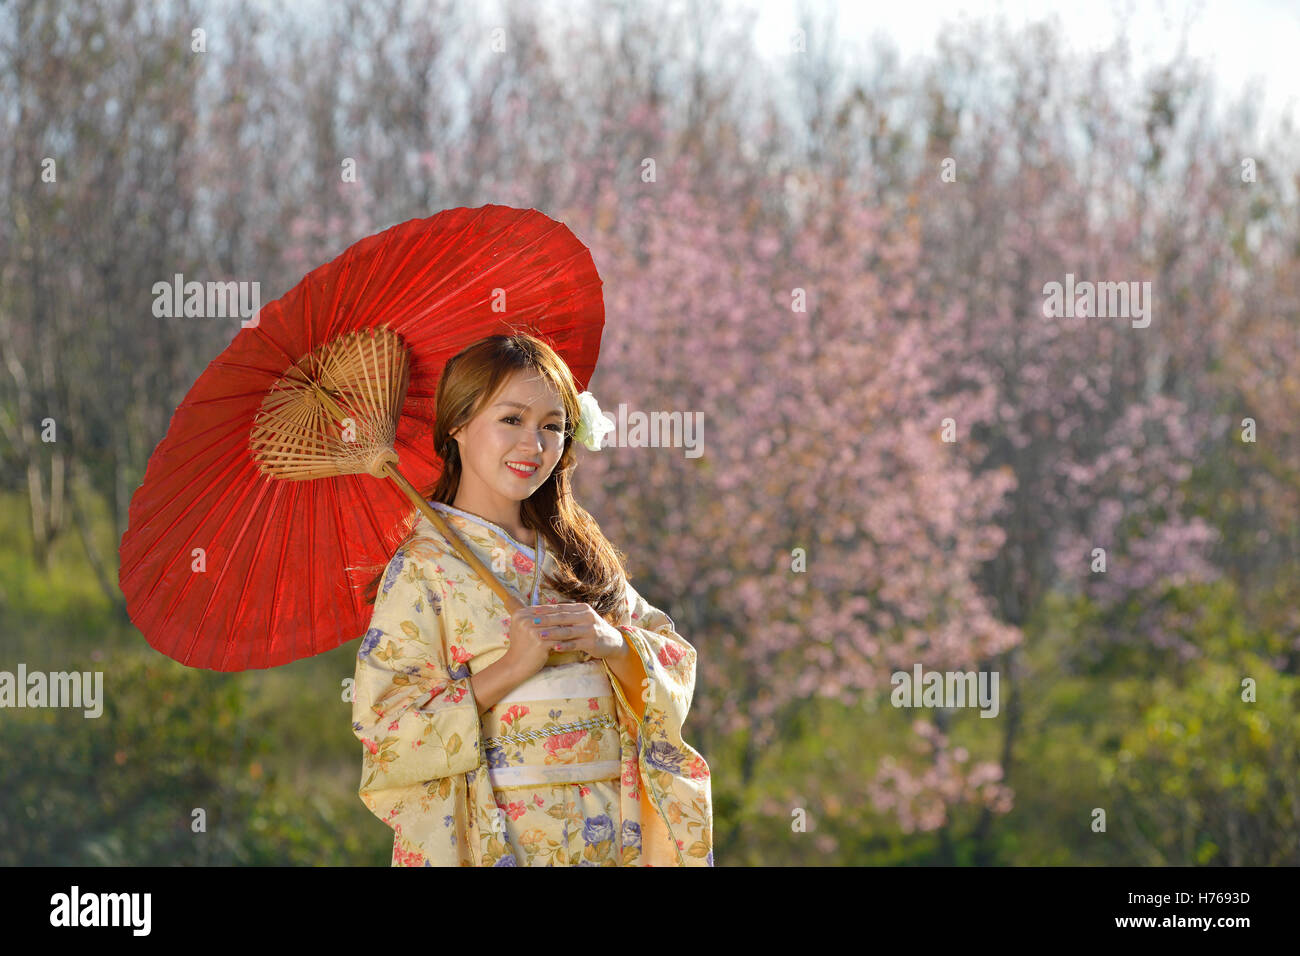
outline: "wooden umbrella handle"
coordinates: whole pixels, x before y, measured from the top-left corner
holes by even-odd
[[[503,601],[508,611],[512,614],[524,605],[508,591],[496,576],[490,572],[440,515],[419,493],[391,462],[385,462],[379,470],[392,479],[456,549],[459,555],[474,571]],[[549,666],[586,661],[591,659],[583,650],[572,650],[560,652],[551,651],[545,663]]]
[[[448,525],[442,517],[419,493],[414,487],[391,462],[385,462],[381,470],[398,485],[417,507],[452,544],[460,556],[472,569],[502,600],[511,614],[524,605],[508,591],[496,576],[489,571],[472,551]]]
[[[368,473],[393,480],[416,506],[452,544],[460,556],[474,571],[502,600],[511,614],[522,606],[521,602],[507,591],[497,578],[487,570],[481,562],[397,468],[398,458],[396,450],[390,447],[385,449],[369,463]],[[311,388],[315,396],[332,414],[339,425],[346,420],[348,414],[330,394],[328,390],[309,378],[306,384]]]
[[[397,485],[453,546],[459,555],[484,582],[500,597],[510,614],[524,606],[477,557],[441,516],[420,494],[398,469],[398,455],[391,446],[371,460],[365,471],[378,478],[386,477],[394,481]],[[348,415],[326,390],[314,381],[308,383],[322,404],[331,411],[338,423],[343,422]],[[592,659],[583,650],[572,650],[561,652],[552,651],[547,657],[546,667]]]

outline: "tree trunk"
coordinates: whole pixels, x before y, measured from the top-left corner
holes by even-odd
[[[90,522],[75,492],[69,495],[73,519],[89,563],[96,577],[98,584],[119,618],[129,620],[126,610],[124,597],[117,584],[115,566],[105,561],[94,540]],[[81,485],[83,493],[93,493],[93,488],[81,467],[77,467],[77,483]]]

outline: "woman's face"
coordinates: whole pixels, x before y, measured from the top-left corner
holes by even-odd
[[[490,406],[482,409],[468,423],[451,433],[458,443],[462,468],[461,487],[467,498],[491,509],[502,508],[528,498],[545,482],[560,459],[564,447],[565,413],[560,396],[550,384],[535,372],[520,370],[512,374]],[[513,470],[511,463],[520,465],[522,471]]]

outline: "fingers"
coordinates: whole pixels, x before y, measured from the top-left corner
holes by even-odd
[[[592,610],[589,605],[577,603],[532,606],[527,609],[539,639],[557,653],[575,649],[579,640],[590,635],[586,632],[590,627],[589,617]]]
[[[561,641],[572,641],[586,635],[590,625],[581,620],[564,620],[558,614],[549,617],[543,616],[540,624],[533,624],[539,639],[550,642]]]
[[[579,623],[573,624],[557,624],[541,625],[537,631],[539,639],[552,642],[559,641],[572,641],[584,637],[592,635],[595,631]]]
[[[594,630],[580,623],[564,624],[544,625],[537,631],[538,639],[545,643],[554,645],[563,644],[570,647],[580,640],[593,636]]]
[[[528,610],[528,615],[534,619],[539,618],[544,621],[570,621],[587,619],[592,612],[591,608],[584,604],[559,604],[553,605],[534,607]]]

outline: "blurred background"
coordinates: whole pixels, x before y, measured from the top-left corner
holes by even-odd
[[[536,208],[565,223],[589,246],[604,281],[608,325],[592,389],[606,410],[702,412],[704,451],[626,446],[579,457],[577,496],[628,557],[634,584],[699,651],[698,681],[685,735],[712,768],[716,865],[1300,865],[1300,164],[1294,116],[1300,20],[1287,4],[1142,5],[1077,12],[1040,5],[716,3],[166,3],[9,0],[0,18],[0,669],[104,671],[104,716],[51,708],[0,711],[0,864],[389,864],[392,834],[357,799],[361,762],[341,684],[353,674],[357,642],[280,669],[224,674],[187,668],[152,650],[124,615],[116,552],[145,463],[192,382],[239,330],[239,319],[155,318],[152,285],[173,277],[260,282],[264,305],[364,235],[447,208],[495,203]],[[1000,710],[892,707],[890,675],[915,667],[998,672]],[[1151,283],[1151,320],[1044,317],[1044,285],[1075,280]],[[207,809],[207,833],[191,833],[191,808]]]

